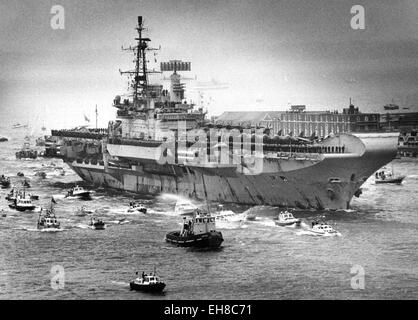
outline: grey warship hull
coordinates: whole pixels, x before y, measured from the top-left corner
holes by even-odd
[[[77,161],[67,161],[68,165],[84,180],[94,185],[142,194],[157,195],[163,193],[175,194],[198,200],[225,203],[234,203],[250,205],[269,205],[276,206],[321,209],[347,209],[353,196],[361,194],[361,186],[374,172],[394,159],[396,157],[398,133],[369,134],[345,135],[353,145],[353,152],[344,154],[323,154],[315,158],[303,156],[286,159],[264,159],[263,172],[256,175],[243,174],[236,169],[219,167],[211,168],[207,167],[147,164],[136,166],[130,168],[100,163],[95,164]]]

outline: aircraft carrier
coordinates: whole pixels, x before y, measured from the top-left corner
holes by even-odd
[[[120,72],[129,76],[131,90],[125,95],[117,95],[112,103],[116,111],[116,120],[109,122],[107,129],[52,130],[52,136],[60,141],[60,156],[82,179],[95,185],[143,194],[172,193],[199,200],[212,202],[322,209],[347,209],[353,196],[360,196],[362,184],[377,170],[394,159],[396,155],[399,133],[371,133],[355,134],[341,133],[329,136],[325,139],[284,136],[267,128],[248,126],[215,125],[209,121],[203,108],[187,102],[185,98],[185,86],[181,81],[180,71],[191,71],[191,63],[177,60],[161,63],[159,72],[172,72],[170,79],[170,88],[165,89],[162,84],[149,84],[149,74],[157,71],[147,69],[147,54],[156,49],[150,47],[150,39],[144,36],[144,27],[142,17],[138,17],[136,44],[125,49],[132,51],[135,57],[133,70]]]

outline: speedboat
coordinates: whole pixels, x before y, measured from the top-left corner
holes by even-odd
[[[77,185],[75,187],[69,190],[68,191],[66,197],[72,197],[89,198],[90,196],[90,191],[84,189],[84,188]]]
[[[339,233],[339,232],[332,228],[329,224],[316,222],[312,222],[312,227],[310,230],[310,232],[321,235],[338,235]]]
[[[130,282],[130,289],[133,290],[145,292],[158,293],[162,292],[166,286],[164,282],[161,281],[159,277],[154,274],[147,275],[147,274],[142,273],[142,277],[138,277],[134,280]]]
[[[288,226],[293,225],[300,226],[301,222],[301,220],[294,217],[291,212],[290,214],[287,210],[283,212],[280,212],[278,216],[273,220],[275,220],[275,224],[279,226]]]
[[[97,220],[94,218],[91,219],[90,227],[95,230],[104,230],[106,227],[105,223],[101,220]]]
[[[179,215],[193,215],[193,214],[197,208],[198,207],[189,201],[185,200],[179,200],[178,202],[177,200],[175,207],[174,212]]]
[[[9,205],[10,208],[15,209],[19,211],[31,211],[35,210],[36,207],[32,202],[31,198],[24,195],[23,197],[19,196],[15,199],[13,203]]]
[[[138,212],[146,214],[147,213],[147,209],[143,204],[139,203],[131,202],[130,205],[130,209],[129,207],[128,212],[132,213],[133,212]]]
[[[215,222],[215,218],[210,215],[210,213],[205,213],[198,209],[196,209],[191,220],[186,221],[186,217],[184,217],[182,227],[180,231],[173,231],[166,234],[165,240],[170,243],[183,247],[217,248],[219,247],[224,240],[220,231],[216,231]]]
[[[45,214],[43,215],[42,216],[43,210],[42,208],[38,219],[37,228],[42,230],[45,229],[60,229],[60,224],[57,219],[53,208],[52,203],[50,209],[47,209]]]

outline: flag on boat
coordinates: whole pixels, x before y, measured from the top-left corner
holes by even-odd
[[[84,113],[84,118],[86,122],[90,122],[90,120]]]

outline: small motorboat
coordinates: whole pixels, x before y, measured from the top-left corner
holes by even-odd
[[[294,217],[291,213],[286,210],[287,211],[280,212],[278,216],[274,218],[275,222],[276,225],[281,226],[288,226],[293,225],[300,226],[301,222],[301,220]]]
[[[0,183],[3,188],[7,188],[10,187],[11,183],[10,179],[9,177],[5,177],[3,174],[0,179]]]
[[[193,215],[193,218],[187,222],[185,216],[183,219],[183,224],[180,231],[173,231],[166,234],[165,240],[170,243],[175,244],[179,246],[186,247],[215,248],[218,248],[224,240],[221,232],[216,231],[215,224],[215,218],[210,215],[210,213],[205,213],[199,209],[196,209]]]
[[[130,209],[129,207],[128,212],[132,213],[133,212],[138,212],[146,214],[147,213],[147,209],[143,204],[139,203],[131,202],[130,205]]]
[[[2,218],[3,217],[7,217],[7,215],[2,208],[0,212]]]
[[[148,275],[143,272],[141,277],[138,277],[134,280],[130,282],[130,289],[132,290],[144,292],[155,293],[161,293],[164,289],[166,286],[166,284],[160,280],[160,278],[154,274],[152,274]]]
[[[245,224],[247,217],[246,213],[236,213],[232,211],[228,210],[224,210],[212,215],[215,219],[217,226],[221,228],[224,227],[236,227],[238,228]]]
[[[78,208],[76,212],[75,213],[76,216],[78,216],[82,217],[87,215],[95,213],[91,210],[87,210],[84,206],[79,208]]]
[[[31,211],[35,210],[36,207],[32,202],[31,198],[27,196],[23,195],[23,197],[19,196],[14,200],[12,204],[9,205],[10,208],[20,211]]]
[[[23,124],[17,123],[12,126],[13,129],[22,128],[27,128],[28,126],[28,124]]]
[[[69,190],[68,191],[66,197],[76,197],[83,198],[85,199],[90,198],[90,191],[84,189],[84,188],[77,185]]]
[[[20,172],[18,172],[17,175],[19,177],[24,177],[24,173]]]
[[[189,201],[185,200],[179,200],[178,202],[177,200],[175,207],[174,212],[179,215],[193,215],[195,211],[197,208],[198,207]]]
[[[46,172],[43,171],[39,171],[35,173],[35,176],[39,177],[43,179],[45,179],[47,176]]]
[[[22,182],[22,186],[25,188],[31,188],[31,186],[27,180],[26,179]]]
[[[8,138],[4,137],[0,137],[0,142],[7,142],[8,140]]]
[[[407,176],[403,175],[396,175],[394,174],[393,165],[391,171],[387,171],[384,167],[383,170],[377,171],[375,174],[375,183],[378,184],[401,184],[405,178]]]
[[[96,220],[95,218],[91,218],[90,227],[95,230],[104,230],[106,228],[106,224],[101,220]]]
[[[60,224],[57,219],[55,213],[53,206],[51,201],[51,208],[47,209],[45,214],[43,214],[43,210],[41,207],[41,211],[39,215],[37,226],[37,228],[41,230],[46,229],[60,229]]]
[[[312,223],[312,227],[309,231],[316,234],[323,235],[340,235],[340,233],[334,229],[328,224],[321,222],[315,221],[313,222]]]

